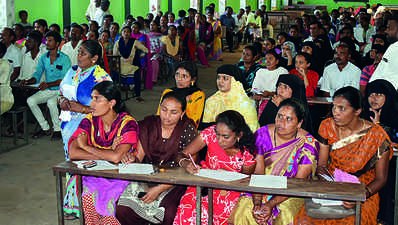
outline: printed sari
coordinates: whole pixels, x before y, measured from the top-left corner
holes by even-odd
[[[213,50],[210,55],[215,59],[213,60],[218,60],[222,58],[222,43],[221,39],[222,33],[218,34],[218,35],[215,33],[217,29],[222,29],[221,26],[221,22],[218,20],[216,20],[210,24],[212,24],[213,31],[214,33]]]
[[[98,65],[83,71],[77,66],[73,66],[66,74],[60,85],[60,94],[69,99],[76,101],[85,106],[89,106],[91,102],[91,96],[92,88],[98,83],[105,81],[112,81],[111,77]],[[61,121],[61,130],[63,141],[66,160],[69,160],[68,144],[70,138],[86,115],[79,112],[61,111],[60,119]],[[74,213],[79,218],[79,202],[77,198],[77,183],[76,176],[72,176],[71,174],[66,174],[66,194],[64,200],[64,211],[69,214]]]
[[[265,175],[285,176],[289,178],[292,178],[296,176],[300,165],[312,165],[312,172],[311,177],[315,174],[318,157],[319,143],[308,132],[307,135],[300,137],[276,147],[273,147],[269,125],[256,130],[255,137],[255,145],[257,150],[257,154],[263,155],[265,164]],[[272,211],[272,215],[267,224],[270,225],[283,225],[292,224],[295,217],[304,203],[304,199],[290,197],[285,201],[274,207]],[[237,225],[244,225],[257,224],[252,216],[253,202],[250,194],[245,194],[241,198],[230,219]],[[263,195],[263,204],[275,197],[272,195]]]
[[[338,138],[338,133],[333,118],[328,118],[321,123],[319,130],[319,135],[323,138],[325,143],[330,145],[329,156],[329,162],[328,168],[332,175],[335,169],[339,169],[343,171],[357,176],[362,184],[367,185],[375,179],[375,165],[381,157],[383,153],[390,151],[390,158],[392,155],[390,140],[384,129],[377,124],[360,132],[340,140]],[[361,225],[376,224],[377,216],[379,206],[379,199],[378,192],[364,202],[361,206]],[[355,216],[352,216],[341,219],[330,220],[314,219],[305,215],[305,205],[296,217],[295,224],[304,224],[343,225],[354,224]]]

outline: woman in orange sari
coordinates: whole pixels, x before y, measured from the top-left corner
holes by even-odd
[[[361,110],[361,96],[358,90],[350,86],[339,89],[333,96],[333,107],[332,109],[333,117],[327,119],[322,122],[319,128],[319,134],[323,143],[320,148],[320,154],[317,171],[318,175],[323,174],[333,174],[336,168],[350,174],[357,176],[360,182],[365,185],[366,193],[366,200],[361,206],[361,225],[376,224],[379,202],[378,190],[386,183],[388,167],[388,162],[392,154],[390,140],[383,128],[366,120],[359,118]],[[305,225],[310,224],[334,225],[339,224],[343,225],[354,224],[355,218],[351,216],[341,219],[316,219],[306,216],[305,209],[305,205],[296,217],[295,224]],[[343,206],[347,208],[351,208],[355,207],[355,202],[343,202]]]

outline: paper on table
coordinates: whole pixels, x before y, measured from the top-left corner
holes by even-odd
[[[90,161],[96,161],[97,163],[97,165],[93,167],[89,168],[86,169],[89,170],[109,170],[118,169],[118,166],[111,163],[107,161],[103,160],[82,160],[80,161],[72,161],[73,163],[77,165],[78,168],[83,169],[83,163]]]
[[[243,174],[236,172],[221,170],[202,169],[200,169],[198,173],[194,174],[195,175],[208,178],[220,180],[225,181],[232,181],[242,179],[248,177],[248,175]]]
[[[154,172],[153,165],[151,164],[133,163],[131,164],[119,164],[119,173],[123,173],[140,174],[150,174]]]
[[[264,175],[252,175],[251,177],[249,186],[261,187],[268,188],[275,188],[286,189],[287,187],[287,177],[282,176]]]
[[[312,198],[312,201],[315,203],[320,204],[324,206],[333,206],[342,205],[342,201],[336,200],[330,200],[324,199]]]

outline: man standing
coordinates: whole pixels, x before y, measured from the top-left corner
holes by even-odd
[[[304,42],[309,41],[314,41],[319,34],[320,34],[320,30],[322,26],[320,22],[318,21],[313,21],[315,22],[311,22],[309,26],[310,34],[310,35],[306,40],[305,38]]]
[[[220,18],[220,19],[222,26],[226,26],[226,38],[229,49],[232,54],[233,51],[233,34],[235,27],[235,21],[233,17],[232,18],[233,11],[232,7],[228,6],[226,8],[226,14],[223,14]]]
[[[336,47],[335,60],[336,62],[326,67],[324,71],[323,76],[320,81],[320,90],[324,92],[324,97],[331,97],[339,89],[344,87],[351,86],[355,88],[360,89],[360,82],[361,70],[353,64],[349,62],[351,56],[350,51],[348,46],[344,44],[341,44]]]
[[[33,135],[33,138],[38,138],[45,135],[50,135],[51,131],[48,123],[45,119],[38,105],[46,102],[50,112],[54,133],[53,131],[52,140],[57,140],[61,138],[61,131],[58,118],[59,114],[57,105],[57,101],[59,86],[66,73],[70,68],[71,64],[68,56],[58,50],[58,47],[62,40],[60,34],[51,30],[46,35],[47,44],[46,45],[48,52],[41,56],[35,72],[31,78],[27,80],[23,80],[20,82],[22,87],[23,85],[40,83],[39,85],[40,91],[28,98],[27,102],[33,114],[41,126],[41,130],[37,132]],[[43,73],[45,71],[45,81],[40,82]]]
[[[15,32],[10,28],[4,28],[1,35],[1,42],[4,43],[7,49],[6,53],[3,58],[4,59],[8,60],[11,65],[10,73],[10,82],[11,82],[17,79],[20,73],[22,59],[20,50],[14,45],[16,37]]]
[[[71,41],[68,42],[63,46],[61,51],[67,55],[69,57],[72,64],[72,65],[76,65],[77,64],[77,60],[78,50],[82,42],[81,37],[82,37],[83,29],[80,25],[76,24],[72,24],[71,26],[71,30],[70,35]]]
[[[393,16],[388,21],[387,28],[386,32],[388,40],[391,44],[386,51],[381,61],[377,67],[375,71],[370,80],[370,82],[377,79],[384,79],[390,82],[398,90],[398,76],[397,72],[398,58],[398,16]]]

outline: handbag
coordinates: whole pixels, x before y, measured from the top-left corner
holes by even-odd
[[[306,197],[305,202],[306,215],[313,218],[318,219],[340,219],[355,215],[355,210],[354,208],[348,209],[341,205],[336,205],[328,206],[330,205],[325,206],[314,202],[311,198],[307,198]]]

